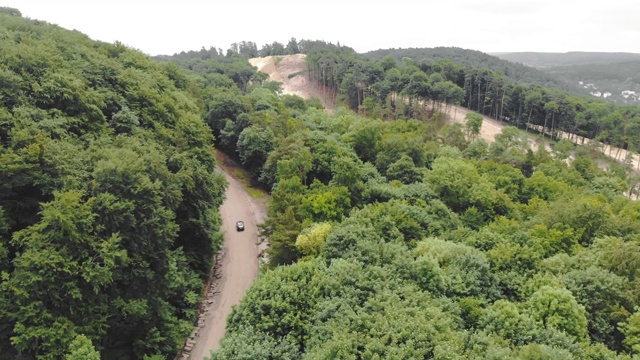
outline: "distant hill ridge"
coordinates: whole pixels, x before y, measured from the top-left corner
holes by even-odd
[[[479,51],[454,47],[436,47],[432,48],[402,48],[380,49],[362,54],[372,60],[380,60],[389,55],[393,55],[399,62],[404,57],[408,57],[413,59],[419,63],[429,63],[444,58],[450,59],[460,65],[472,67],[487,68],[497,72],[517,83],[528,84],[535,84],[550,88],[557,88],[563,90],[572,92],[577,94],[579,90],[572,84],[567,83],[533,67],[524,65],[521,63],[503,59],[502,56],[496,56]]]
[[[573,65],[600,64],[614,63],[634,61],[640,61],[640,54],[636,53],[620,52],[572,52],[560,53],[538,52],[516,52],[508,53],[505,52],[489,54],[508,61],[520,63],[535,67],[545,67]]]

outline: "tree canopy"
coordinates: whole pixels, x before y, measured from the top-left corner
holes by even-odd
[[[204,120],[197,78],[172,64],[161,64],[126,46],[92,41],[87,36],[39,21],[24,19],[4,9],[0,16],[0,217],[0,357],[10,359],[141,359],[147,356],[174,356],[191,330],[204,279],[208,276],[212,256],[220,245],[218,208],[224,198],[225,179],[215,173],[213,138]]]
[[[629,359],[639,354],[640,207],[627,196],[635,184],[631,168],[617,164],[601,170],[587,148],[578,150],[570,162],[568,144],[559,142],[549,154],[542,145],[535,150],[517,127],[506,127],[491,145],[475,138],[483,114],[520,126],[527,121],[553,137],[557,129],[634,147],[634,127],[639,119],[636,109],[589,101],[540,86],[515,84],[494,69],[461,65],[445,58],[426,63],[408,57],[367,60],[343,45],[295,39],[260,50],[251,42],[235,43],[226,53],[214,48],[154,60],[126,46],[92,41],[82,34],[4,12],[0,14],[0,358],[19,359],[156,359],[173,357],[192,330],[204,283],[222,239],[218,212],[227,183],[215,171],[214,145],[249,169],[252,182],[270,190],[268,218],[259,231],[270,240],[268,265],[228,319],[226,335],[212,359],[381,359],[385,358],[490,359]],[[340,104],[332,113],[321,111],[316,101],[285,94],[245,60],[262,52],[306,52],[309,77]],[[474,110],[466,126],[445,124],[446,115],[455,103]]]
[[[430,117],[375,119],[362,111],[360,116],[343,105],[329,115],[298,100],[295,112],[285,106],[292,99],[258,93],[238,96],[239,103],[256,104],[258,98],[270,106],[248,107],[224,126],[213,120],[214,132],[232,128],[236,134],[258,127],[271,140],[255,142],[267,146],[250,166],[256,179],[270,189],[269,216],[261,230],[270,239],[269,264],[242,302],[233,310],[221,348],[211,358],[240,357],[323,358],[515,358],[628,358],[637,353],[636,328],[638,245],[640,230],[634,204],[624,193],[631,183],[630,168],[601,170],[585,152],[572,162],[565,161],[567,149],[557,145],[551,154],[541,147],[533,151],[529,142],[516,127],[506,127],[491,145],[466,137],[462,126],[437,126]],[[430,76],[407,77],[417,93]],[[483,116],[471,113],[469,133],[474,133]],[[387,58],[380,67],[398,71],[399,65]],[[402,71],[420,71],[407,60]],[[246,139],[238,137],[235,144],[246,144]]]

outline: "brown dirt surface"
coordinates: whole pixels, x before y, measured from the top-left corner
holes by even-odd
[[[314,85],[308,78],[306,63],[306,55],[302,54],[297,54],[293,55],[283,55],[262,57],[249,59],[250,64],[258,68],[258,71],[266,72],[269,76],[269,80],[283,83],[283,93],[286,94],[299,96],[305,99],[309,99],[313,97],[320,99],[324,107],[329,111],[333,111],[335,105],[327,98],[327,94],[323,92],[320,88]]]
[[[245,189],[237,165],[224,156],[219,154],[218,159],[220,166],[218,170],[222,172],[229,184],[226,194],[226,198],[220,209],[222,221],[222,230],[224,234],[224,243],[222,251],[218,258],[219,263],[216,267],[215,279],[208,290],[204,302],[204,311],[198,322],[199,326],[194,335],[191,341],[190,351],[180,358],[187,359],[202,360],[218,347],[225,333],[227,319],[234,305],[238,304],[257,276],[259,271],[259,255],[267,244],[259,239],[257,225],[263,222],[266,216],[266,204],[251,197]],[[240,220],[245,222],[245,231],[239,233],[234,225]]]
[[[496,136],[500,134],[502,130],[508,125],[497,120],[483,115],[483,121],[479,136],[488,143],[490,144],[494,141]],[[449,122],[461,123],[464,127],[466,123],[465,117],[471,110],[458,106],[451,106],[451,110],[449,112]],[[538,145],[537,138],[535,135],[528,135],[529,144],[534,151],[536,150]],[[546,142],[545,147],[547,151],[551,151],[550,146]]]
[[[500,134],[505,125],[494,119],[490,118],[484,115],[482,125],[480,132],[480,137],[489,143],[494,142],[496,135]],[[464,126],[466,123],[465,116],[471,111],[465,108],[458,106],[452,106],[449,112],[449,121],[462,124]]]

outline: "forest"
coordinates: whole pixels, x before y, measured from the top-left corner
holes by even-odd
[[[307,52],[308,74],[344,105],[331,114],[321,110],[316,101],[278,93],[278,86],[265,82],[242,93],[217,95],[206,118],[219,149],[236,157],[252,174],[254,182],[270,189],[269,215],[261,230],[270,239],[269,265],[228,319],[226,337],[210,359],[557,359],[630,359],[640,351],[640,320],[637,270],[640,265],[640,205],[623,194],[630,186],[633,169],[613,163],[605,170],[598,168],[591,148],[573,148],[574,161],[567,163],[568,150],[558,146],[550,153],[540,147],[534,151],[525,135],[515,127],[507,127],[492,145],[476,138],[477,127],[444,124],[447,105],[466,100],[466,91],[452,80],[461,78],[470,70],[447,59],[422,69],[411,59],[369,62],[348,49],[333,45]],[[371,95],[388,83],[369,83],[371,73],[407,86],[388,89],[384,102]],[[439,106],[430,89],[447,86],[460,96]],[[180,59],[184,66],[237,59],[240,54],[225,55],[226,60],[202,59],[195,52],[191,59]],[[600,105],[561,93],[580,104]],[[549,95],[557,91],[534,87]],[[606,111],[627,111],[611,106]]]
[[[224,197],[225,179],[214,172],[216,162],[211,132],[202,118],[206,107],[198,78],[172,64],[155,62],[142,53],[118,44],[97,43],[81,33],[0,11],[0,359],[100,359],[164,359],[176,353],[191,330],[213,254],[218,251],[222,240],[218,208]]]
[[[419,64],[429,64],[441,59],[449,59],[461,66],[486,68],[501,74],[511,81],[523,84],[533,84],[551,88],[556,88],[569,91],[577,91],[575,84],[560,80],[556,77],[551,76],[540,70],[530,66],[523,65],[521,61],[508,61],[498,56],[494,56],[479,51],[452,47],[436,47],[434,48],[381,49],[362,54],[371,60],[379,61],[390,55],[392,56],[399,62],[406,57],[414,59]]]
[[[545,72],[557,77],[561,77],[575,83],[583,82],[583,84],[593,83],[597,89],[603,92],[609,92],[613,95],[609,98],[619,103],[622,103],[629,100],[622,97],[621,92],[626,90],[635,92],[640,95],[640,60],[627,62],[621,62],[613,64],[591,64],[551,67],[544,69]],[[585,94],[594,89],[584,89]],[[635,104],[640,104],[636,101]]]
[[[619,103],[627,103],[639,105],[635,98],[630,99],[620,95],[624,90],[640,92],[640,80],[638,76],[640,72],[640,54],[628,53],[605,53],[579,52],[557,53],[545,53],[525,52],[523,53],[513,53],[495,54],[502,59],[522,63],[537,68],[542,72],[566,83],[575,85],[580,84],[578,91],[571,91],[578,95],[588,95],[598,89],[602,93],[608,92],[607,101]]]
[[[543,133],[555,139],[559,138],[559,132],[570,133],[574,142],[576,136],[592,139],[637,153],[640,149],[640,106],[614,104],[590,97],[574,95],[560,89],[540,86],[541,80],[530,82],[518,82],[509,77],[508,69],[496,70],[481,66],[484,56],[473,57],[466,62],[478,65],[463,65],[443,56],[436,60],[420,61],[410,57],[403,57],[399,62],[394,54],[405,54],[405,50],[392,51],[380,60],[370,60],[366,56],[354,53],[349,49],[336,48],[310,52],[307,57],[309,77],[336,94],[336,100],[346,103],[350,108],[370,116],[385,119],[405,119],[431,117],[434,108],[445,116],[452,104],[459,104],[469,109],[519,128],[540,127]],[[436,48],[432,52],[447,54],[454,50]],[[425,111],[425,104],[431,104],[431,110]]]
[[[424,64],[411,58],[370,60],[346,46],[303,40],[258,49],[253,42],[240,42],[225,52],[212,48],[153,59],[126,46],[93,41],[83,34],[0,10],[0,328],[0,359],[165,359],[174,356],[194,326],[196,311],[214,254],[221,246],[219,209],[227,183],[215,171],[215,150],[224,151],[250,171],[253,183],[270,191],[268,217],[260,231],[270,240],[269,263],[227,321],[227,334],[210,359],[629,359],[640,356],[640,204],[624,194],[633,186],[634,169],[616,162],[600,169],[589,147],[534,147],[518,127],[527,122],[543,125],[552,136],[556,130],[568,130],[632,148],[637,145],[638,109],[580,98],[555,89],[514,82],[492,69],[460,64],[445,58]],[[269,81],[246,61],[256,54],[283,54],[296,51],[307,54],[308,76],[340,105],[332,114],[323,110],[320,101],[282,94],[280,84]],[[494,116],[511,124],[490,144],[478,138],[478,113]],[[475,110],[465,125],[447,125],[446,116],[454,104]]]

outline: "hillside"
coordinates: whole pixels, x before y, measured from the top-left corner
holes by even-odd
[[[524,52],[520,53],[503,53],[495,54],[496,57],[538,68],[544,75],[557,79],[564,84],[570,84],[575,94],[603,98],[610,102],[639,105],[638,98],[640,91],[640,54],[630,53],[571,52],[567,53],[545,53]],[[633,94],[627,92],[636,92]]]
[[[471,67],[487,68],[497,72],[514,82],[525,84],[535,84],[545,87],[556,88],[571,91],[577,91],[576,87],[572,84],[562,81],[536,69],[518,63],[505,60],[497,56],[493,56],[479,51],[452,47],[437,47],[433,48],[382,49],[369,52],[363,54],[369,59],[378,61],[383,59],[385,56],[392,55],[397,61],[401,61],[405,56],[413,59],[420,63],[431,63],[439,59],[449,59],[460,65]]]
[[[633,61],[640,61],[640,54],[635,53],[615,52],[578,52],[556,53],[530,52],[515,52],[511,53],[495,53],[494,56],[509,61],[539,68],[558,66],[596,64],[606,64]]]
[[[547,73],[556,77],[565,79],[575,84],[580,84],[585,94],[591,94],[598,97],[604,96],[607,100],[622,103],[635,104],[640,105],[640,60],[614,63],[599,63],[549,67],[542,70]]]
[[[282,83],[283,94],[296,95],[305,99],[318,98],[327,110],[332,111],[335,105],[328,98],[326,93],[309,81],[307,76],[306,55],[302,54],[295,54],[293,55],[287,55],[269,56],[249,59],[249,63],[257,68],[257,70],[269,74],[269,80]]]
[[[437,60],[430,66],[388,58],[375,62],[341,47],[322,47],[307,54],[249,59],[238,52],[210,59],[208,51],[155,60],[123,45],[97,42],[78,32],[14,16],[0,15],[0,359],[35,360],[172,359],[182,344],[199,360],[223,337],[210,360],[247,359],[610,359],[629,360],[640,355],[640,204],[628,198],[639,193],[640,181],[621,166],[599,170],[589,147],[576,150],[570,163],[571,144],[533,152],[523,132],[512,126],[501,133],[501,122],[484,118],[483,127],[447,125],[445,114],[461,123],[466,111],[456,103],[511,124],[540,127],[543,133],[579,132],[612,144],[639,149],[640,109],[576,98],[558,90],[514,83],[496,71]],[[240,183],[258,185],[270,191],[266,220],[257,212]],[[214,146],[244,167],[225,178],[217,174]],[[327,92],[347,106],[324,112],[316,98]],[[268,262],[258,276],[257,240],[268,238]],[[205,316],[194,322],[204,290],[226,294],[203,300]],[[226,236],[222,263],[211,269],[213,255],[218,253]],[[205,344],[196,349],[189,333]]]
[[[218,208],[224,196],[226,181],[216,173],[212,134],[203,119],[198,87],[193,75],[172,64],[159,64],[142,53],[118,43],[110,44],[94,41],[77,31],[71,31],[40,21],[0,14],[0,195],[0,359],[163,359],[174,356],[191,330],[204,283],[221,240]]]
[[[425,86],[432,77],[436,84],[446,85],[442,74],[423,74],[414,65],[373,64],[336,53],[309,59],[312,71],[317,64],[321,74],[334,74],[325,83],[345,91],[342,98],[366,99],[355,110],[373,116],[360,116],[341,107],[331,114],[300,105],[295,112],[283,111],[279,103],[298,99],[267,97],[260,88],[238,98],[253,99],[259,96],[257,112],[218,124],[222,137],[231,130],[242,135],[238,141],[240,151],[251,150],[256,161],[249,163],[271,190],[269,215],[262,229],[270,242],[269,265],[228,318],[227,333],[210,359],[426,359],[511,359],[630,359],[637,351],[629,345],[640,343],[636,325],[640,319],[637,272],[640,264],[638,205],[622,195],[627,188],[625,170],[601,171],[584,150],[570,165],[542,151],[532,152],[514,127],[490,145],[468,137],[462,127],[434,127],[440,117],[420,112],[429,98],[414,96],[428,86],[397,90],[382,106],[368,99],[366,75],[375,75],[387,65],[387,80],[409,74],[409,84]],[[333,72],[329,65],[342,65],[352,61],[351,73]],[[274,79],[282,76],[275,67],[264,66]],[[440,109],[455,113],[460,109],[443,105]]]

